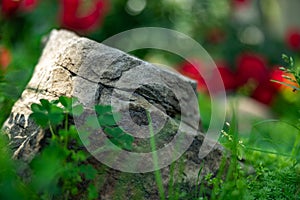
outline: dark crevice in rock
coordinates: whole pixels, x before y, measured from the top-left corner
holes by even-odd
[[[180,106],[179,107],[179,102],[174,93],[169,89],[165,87],[161,88],[160,86],[160,90],[161,91],[157,90],[157,85],[143,85],[143,86],[135,90],[136,94],[140,95],[146,99],[151,103],[155,105],[156,104],[161,105],[165,110],[166,114],[173,118],[174,118],[181,115]],[[172,102],[169,101],[172,99]]]
[[[133,97],[131,96],[138,96],[142,97],[146,100],[153,106],[155,107],[162,112],[166,114],[172,118],[180,118],[181,112],[180,110],[174,108],[174,105],[168,104],[167,101],[161,101],[156,99],[164,95],[159,91],[153,91],[157,89],[146,85],[147,89],[139,88],[134,91],[133,89],[124,90],[124,89],[115,88],[111,86],[106,85],[99,82],[98,85],[98,90],[96,91],[95,98],[95,103],[98,104],[101,98],[101,94],[103,90],[104,89],[109,90],[109,94],[111,97],[113,90],[119,90],[119,91],[131,93],[133,95],[128,95],[128,97],[121,96],[117,96],[115,92],[114,98],[115,96],[121,100],[135,102],[135,100],[131,98]],[[173,100],[175,101],[172,103],[179,106],[179,103],[173,92],[169,90],[170,95],[169,93],[167,96],[172,96]],[[140,124],[146,124],[148,123],[144,122]],[[144,117],[144,121],[148,118]],[[140,117],[145,115],[141,114]],[[164,97],[167,98],[171,98],[169,97]],[[152,88],[152,92],[151,90],[150,88]],[[133,114],[133,112],[130,113]],[[132,105],[134,104],[129,104]]]
[[[49,91],[43,89],[43,90],[37,88],[27,87],[26,86],[26,90],[33,91],[31,92],[38,93],[45,94]]]
[[[15,116],[12,113],[10,116],[9,120],[9,124],[13,124],[21,129],[25,129],[26,127],[25,128],[26,119],[25,121],[25,116],[22,114],[17,113]]]
[[[62,68],[66,70],[70,73],[72,77],[78,76],[76,73],[65,67],[60,66],[62,67]],[[72,65],[74,65],[73,63]]]
[[[66,70],[71,74],[71,77],[76,77],[76,76],[81,78],[92,83],[98,84],[97,83],[96,81],[93,81],[87,78],[80,75],[79,74],[72,71],[66,67],[59,65],[59,67],[61,67]]]
[[[98,89],[96,90],[95,97],[95,105],[99,104],[101,96],[103,89],[105,89],[105,86],[103,84],[99,83],[98,84]]]
[[[129,110],[130,116],[133,121],[134,122],[138,125],[140,126],[143,125],[149,125],[148,118],[147,120],[147,115],[146,111],[143,107],[135,105],[131,103],[129,105]]]

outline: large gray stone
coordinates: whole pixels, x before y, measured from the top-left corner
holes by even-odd
[[[28,118],[31,112],[30,107],[31,103],[38,103],[40,99],[53,100],[63,95],[77,97],[86,110],[92,110],[95,104],[110,104],[123,116],[119,124],[123,129],[137,137],[134,143],[132,152],[151,152],[151,145],[144,134],[148,127],[148,121],[144,110],[150,110],[154,131],[161,131],[154,137],[158,148],[163,148],[179,131],[193,138],[193,142],[183,156],[184,176],[181,181],[194,185],[197,179],[198,172],[203,162],[204,166],[200,174],[215,173],[219,167],[222,155],[222,147],[217,144],[211,152],[203,159],[198,158],[199,149],[205,136],[199,131],[200,124],[197,103],[193,97],[197,83],[178,74],[156,66],[136,58],[118,50],[63,30],[53,30],[50,35],[41,57],[36,67],[32,77],[21,97],[14,105],[9,119],[5,123],[4,127],[9,137],[14,153],[14,157],[22,159],[28,162],[40,151],[41,146],[40,142],[45,137],[45,133]],[[145,189],[149,195],[149,199],[156,199],[157,195],[153,173],[136,174],[137,178],[146,185]],[[164,178],[164,183],[167,188],[170,166],[166,166],[161,171]],[[102,199],[109,198],[109,193],[104,191]],[[118,181],[113,175],[109,181]],[[145,166],[149,163],[145,160]],[[113,174],[121,172],[114,171]],[[147,182],[150,176],[151,181]]]

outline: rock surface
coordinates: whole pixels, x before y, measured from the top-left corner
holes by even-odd
[[[112,105],[114,109],[122,115],[122,120],[117,124],[136,138],[132,152],[142,153],[151,151],[147,133],[149,126],[145,110],[149,110],[153,123],[153,129],[156,134],[155,139],[158,149],[163,148],[175,137],[177,132],[183,133],[188,137],[193,139],[188,142],[189,147],[181,158],[184,168],[184,177],[180,180],[194,186],[196,182],[199,169],[204,164],[201,174],[215,173],[219,167],[222,156],[222,150],[220,145],[216,145],[213,150],[202,160],[198,158],[198,151],[205,136],[198,130],[200,122],[196,99],[191,97],[195,94],[196,83],[176,73],[165,70],[115,49],[85,38],[80,37],[70,32],[62,30],[58,31],[53,30],[50,35],[33,75],[21,97],[15,104],[9,118],[5,123],[4,128],[9,136],[14,153],[14,157],[22,159],[28,162],[37,154],[41,147],[40,142],[45,136],[44,132],[28,118],[31,112],[30,107],[31,103],[38,103],[40,99],[53,100],[63,95],[77,97],[86,110],[92,110],[95,104],[107,104]],[[132,183],[127,184],[127,188],[134,187],[137,179],[139,184],[142,184],[147,194],[142,196],[148,199],[157,199],[157,191],[154,179],[153,172],[132,174]],[[102,199],[110,199],[111,192],[110,185],[117,182],[123,173],[112,169],[110,175],[103,187]],[[161,170],[165,187],[168,185],[170,168],[167,163]],[[140,164],[147,168],[147,159]],[[159,154],[160,157],[169,156],[165,154]],[[133,194],[127,194],[129,200]],[[142,171],[137,166],[136,170]],[[183,141],[182,145],[186,145]]]

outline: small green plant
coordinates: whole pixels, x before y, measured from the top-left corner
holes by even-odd
[[[17,199],[38,199],[36,193],[26,184],[25,183],[18,174],[18,166],[20,166],[20,163],[11,159],[12,155],[12,153],[8,145],[8,138],[1,131],[0,133],[0,167],[1,165],[0,174],[0,199],[10,199],[14,200]]]
[[[210,199],[243,199],[247,193],[247,188],[246,184],[245,173],[241,166],[239,160],[243,159],[243,154],[245,146],[239,137],[238,130],[238,125],[236,115],[234,112],[230,124],[226,122],[227,130],[225,128],[221,131],[222,135],[220,141],[223,146],[227,149],[227,153],[225,153],[218,173],[216,177],[211,179],[210,177],[206,177],[208,184],[214,185],[213,186],[212,194]],[[227,168],[226,166],[226,162],[230,162]],[[226,159],[229,154],[229,160]],[[224,174],[225,173],[226,175],[223,179]]]
[[[48,199],[54,197],[63,196],[63,199],[69,199],[87,190],[89,193],[85,195],[90,199],[95,199],[98,195],[93,185],[92,180],[97,176],[97,170],[90,164],[88,164],[87,160],[91,155],[81,147],[83,146],[79,137],[75,126],[69,124],[69,119],[75,115],[79,115],[82,113],[83,109],[81,105],[73,106],[77,99],[74,99],[62,96],[57,100],[51,102],[44,99],[40,100],[40,104],[32,104],[31,108],[33,112],[30,116],[38,125],[45,129],[49,129],[51,136],[48,141],[48,145],[43,150],[30,164],[33,173],[32,180],[32,185],[43,199]],[[78,187],[83,181],[86,184],[81,187],[83,188]]]
[[[297,84],[297,86],[291,84],[276,80],[272,80],[270,81],[275,82],[292,88],[294,92],[300,90],[300,86],[299,88],[300,82],[300,67],[295,65],[294,62],[293,58],[288,56],[284,54],[282,56],[283,61],[286,63],[287,67],[282,67],[278,68],[282,71],[288,74],[290,74],[293,76],[287,75],[282,75],[282,79],[283,78],[287,80]]]
[[[63,194],[64,198],[68,199],[79,194],[85,188],[87,192],[87,199],[94,199],[98,197],[98,192],[93,183],[93,181],[97,175],[97,171],[93,165],[87,163],[90,155],[87,151],[82,149],[83,145],[78,135],[76,127],[69,122],[75,116],[79,116],[83,111],[83,107],[77,103],[77,99],[61,96],[58,100],[50,101],[43,99],[40,100],[40,104],[32,104],[31,108],[33,112],[30,116],[34,121],[44,129],[52,134],[48,141],[48,146],[44,148],[42,152],[32,161],[31,166],[34,173],[32,183],[40,195],[47,199],[54,195]],[[97,117],[96,121],[92,118],[87,118],[86,125],[90,127],[100,127],[111,141],[113,143],[120,148],[132,150],[133,137],[122,130],[116,123],[122,118],[118,113],[113,112],[112,106],[106,105],[96,105],[95,110]],[[82,185],[83,181],[85,184],[82,189],[77,186]],[[48,165],[44,168],[40,167],[48,162]],[[45,179],[40,177],[47,177]]]
[[[95,105],[95,110],[98,116],[97,117],[98,122],[100,126],[106,134],[112,143],[113,143],[117,146],[123,149],[130,150],[132,149],[132,145],[135,138],[127,133],[117,125],[117,123],[121,118],[120,114],[118,113],[113,112],[113,108],[109,105]]]
[[[0,72],[0,108],[1,112],[0,119],[0,126],[1,128],[3,124],[7,117],[9,116],[10,110],[13,104],[13,98],[10,98],[6,91],[8,87],[8,84],[6,80],[5,79],[4,74],[3,76],[1,69]]]
[[[259,165],[256,169],[256,174],[248,177],[247,180],[248,186],[251,191],[251,194],[248,199],[252,200],[256,199],[260,200],[271,199],[300,199],[300,176],[299,169],[292,167],[288,167],[284,169],[274,169],[272,170],[263,166],[264,165]]]
[[[157,183],[158,190],[159,196],[161,200],[165,200],[165,194],[163,185],[163,181],[162,176],[159,169],[158,169],[158,160],[157,156],[156,149],[155,141],[153,136],[154,136],[153,126],[151,116],[148,110],[147,113],[147,117],[149,124],[150,140],[151,148],[153,156],[153,158],[154,168],[159,170],[156,170],[154,171],[156,183]]]

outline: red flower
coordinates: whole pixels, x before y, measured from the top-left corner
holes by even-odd
[[[291,85],[291,81],[288,81],[281,76],[285,75],[289,75],[282,71],[277,67],[275,67],[270,71],[268,80],[258,86],[254,92],[253,91],[252,97],[259,101],[263,103],[268,104],[272,103],[274,97],[278,92],[280,90],[288,87],[281,84],[273,82],[271,82],[271,80],[275,80],[283,82],[287,82]]]
[[[1,10],[3,14],[8,15],[8,16],[14,14],[18,9],[21,4],[22,1],[21,0],[17,1],[13,0],[2,0]]]
[[[252,1],[250,0],[232,0],[231,2],[234,8],[241,7],[243,7],[249,5],[249,3]]]
[[[11,61],[11,54],[9,50],[3,47],[0,47],[0,71],[5,71],[7,67]]]
[[[243,85],[250,81],[250,80],[255,81],[256,85],[263,82],[268,79],[269,75],[269,73],[267,69],[267,65],[265,59],[261,56],[257,54],[249,53],[243,53],[245,54],[240,55],[237,60],[237,79],[238,85]]]
[[[208,69],[205,69],[203,65],[204,64],[199,61],[193,60],[192,63],[188,62],[184,62],[179,68],[179,72],[197,81],[198,83],[198,90],[201,91],[207,91],[207,84],[210,84],[212,91],[210,92],[216,92],[220,90],[219,86],[220,85],[215,83],[218,79],[217,73],[217,69],[222,79],[224,86],[226,90],[230,90],[235,89],[236,85],[235,77],[234,73],[230,71],[231,70],[227,67],[226,67],[225,63],[221,62],[218,63],[216,68],[211,71],[211,76],[207,76],[210,74]],[[203,77],[203,76],[207,75],[206,82],[205,81]]]
[[[37,4],[37,0],[2,0],[1,9],[2,13],[7,16],[11,16],[17,12],[18,11],[31,11]]]
[[[270,82],[265,82],[265,83],[258,85],[258,86],[253,92],[251,96],[253,98],[262,103],[269,105],[273,101],[274,97],[276,94],[276,90],[272,87]]]
[[[30,11],[32,10],[37,6],[38,0],[23,0],[22,9],[22,10],[26,11]]]
[[[227,65],[223,62],[219,62],[218,64],[217,62],[217,68],[220,74],[224,84],[225,89],[228,90],[232,90],[236,88],[237,87],[236,74],[231,71]]]
[[[104,16],[106,12],[106,1],[104,0],[93,0],[93,4],[88,11],[87,14],[84,14],[80,13],[80,10],[83,5],[83,1],[77,0],[62,0],[61,24],[64,28],[67,28],[76,31],[84,31],[84,32],[92,30],[98,27]]]
[[[276,93],[276,86],[270,80],[272,79],[271,75],[273,72],[268,71],[266,59],[260,55],[251,53],[244,53],[238,57],[237,62],[237,81],[240,88],[246,84],[253,84],[252,92],[251,92],[250,96],[255,99],[265,104],[270,104],[272,101]]]
[[[293,74],[288,73],[284,72],[277,67],[271,72],[271,80],[276,80],[280,82],[283,82],[290,85],[294,86],[299,87],[297,83]],[[272,87],[276,89],[277,90],[282,90],[287,89],[292,90],[291,87],[278,83],[272,82]],[[285,78],[282,76],[286,76],[291,78],[291,80]]]
[[[248,0],[233,0],[234,3],[237,3],[244,4],[250,1]]]
[[[220,74],[226,91],[235,91],[239,88],[249,85],[250,93],[249,96],[264,104],[270,104],[273,100],[278,91],[281,86],[278,84],[270,81],[271,79],[282,81],[282,76],[283,72],[278,69],[269,70],[267,67],[267,63],[265,59],[260,55],[251,53],[243,53],[238,57],[237,62],[237,68],[236,72],[231,71],[224,62],[217,62],[217,68],[212,70],[211,76],[207,76],[207,84],[211,86],[212,92],[216,92],[220,90],[220,89],[216,83],[218,79],[216,69]],[[189,77],[198,81],[198,90],[207,91],[207,87],[201,74],[206,75],[206,71],[201,62],[197,61],[192,61],[192,63],[186,62],[181,65],[178,71]],[[250,85],[252,82],[252,86]]]
[[[286,75],[284,72],[277,67],[273,67],[275,68],[271,71],[270,76],[270,80],[276,80],[282,82],[283,82],[286,80],[281,76]],[[278,83],[272,82],[271,83],[272,87],[277,90],[281,88],[283,85]]]
[[[300,50],[300,31],[295,29],[292,29],[288,31],[286,35],[286,42],[289,48],[295,51]]]
[[[198,85],[197,89],[200,90],[206,90],[206,85],[204,80],[200,73],[200,69],[202,65],[202,63],[201,62],[194,59],[190,62],[185,62],[181,64],[178,70],[180,73],[188,77],[197,81]]]

